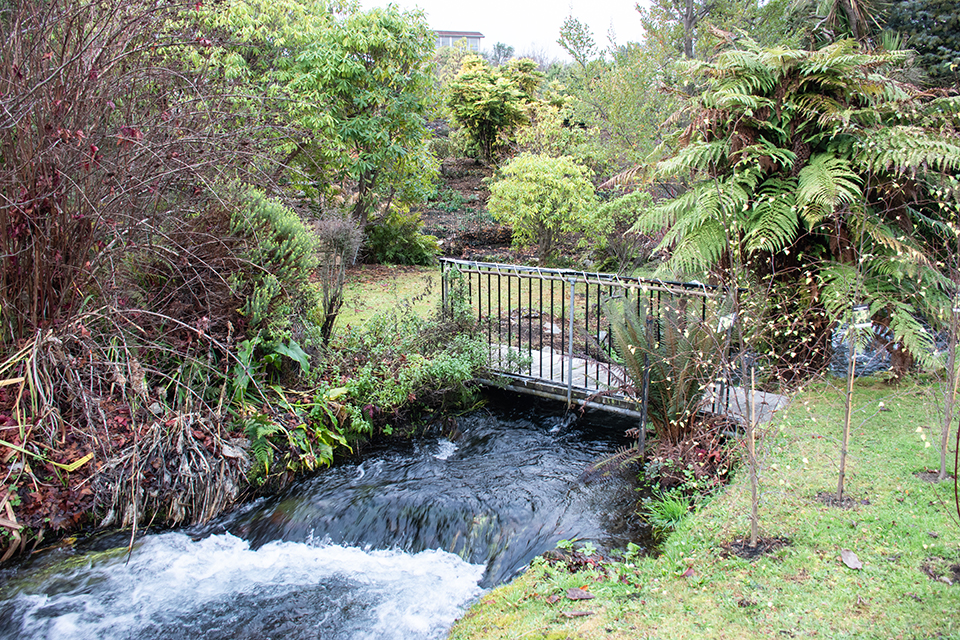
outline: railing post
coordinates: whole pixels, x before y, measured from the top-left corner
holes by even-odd
[[[570,289],[569,297],[570,303],[569,324],[568,345],[568,364],[567,407],[570,408],[572,404],[573,368],[574,332],[574,316],[575,294],[575,279],[569,279]]]
[[[442,259],[440,260],[441,280],[441,307],[444,317],[448,317],[448,285],[447,281],[448,271],[448,264]]]

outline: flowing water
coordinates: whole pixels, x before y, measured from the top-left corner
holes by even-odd
[[[588,464],[626,444],[622,434],[626,425],[569,420],[527,399],[512,398],[506,411],[484,410],[459,418],[451,432],[364,451],[363,455],[294,485],[277,497],[256,501],[203,528],[147,535],[138,540],[129,558],[118,534],[82,548],[48,553],[0,576],[0,638],[139,639],[280,639],[441,639],[455,618],[488,587],[504,582],[561,539],[590,540],[603,547],[622,547],[637,536],[631,511],[633,493],[628,478],[583,479]]]

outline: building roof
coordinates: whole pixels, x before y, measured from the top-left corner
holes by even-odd
[[[435,33],[437,36],[446,37],[475,38],[483,38],[484,34],[473,31],[452,31],[436,30]]]

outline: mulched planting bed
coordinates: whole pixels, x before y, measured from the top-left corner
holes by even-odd
[[[814,498],[815,501],[830,507],[837,507],[843,509],[853,509],[859,506],[863,506],[871,504],[868,499],[859,499],[846,495],[839,500],[837,500],[836,494],[832,492],[820,492]]]
[[[775,552],[780,549],[790,545],[790,539],[783,537],[771,536],[769,537],[759,537],[755,546],[751,547],[749,538],[736,539],[723,544],[722,547],[726,553],[748,560],[753,560],[767,554]]]

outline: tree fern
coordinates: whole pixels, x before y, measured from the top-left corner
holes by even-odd
[[[734,264],[736,256],[750,256],[752,268],[777,270],[775,285],[791,290],[819,277],[820,286],[810,285],[811,319],[825,313],[837,323],[850,308],[852,291],[870,303],[873,316],[889,324],[902,344],[912,351],[930,344],[918,318],[942,318],[952,285],[944,270],[955,233],[952,225],[960,216],[960,97],[936,97],[886,75],[908,57],[906,51],[868,52],[851,40],[841,40],[816,51],[762,49],[749,40],[741,40],[737,48],[719,53],[713,60],[689,65],[705,86],[677,115],[691,124],[675,139],[676,153],[659,164],[654,173],[663,178],[677,176],[694,180],[686,193],[643,212],[634,229],[646,232],[665,230],[659,250],[669,253],[661,272],[719,270]]]

